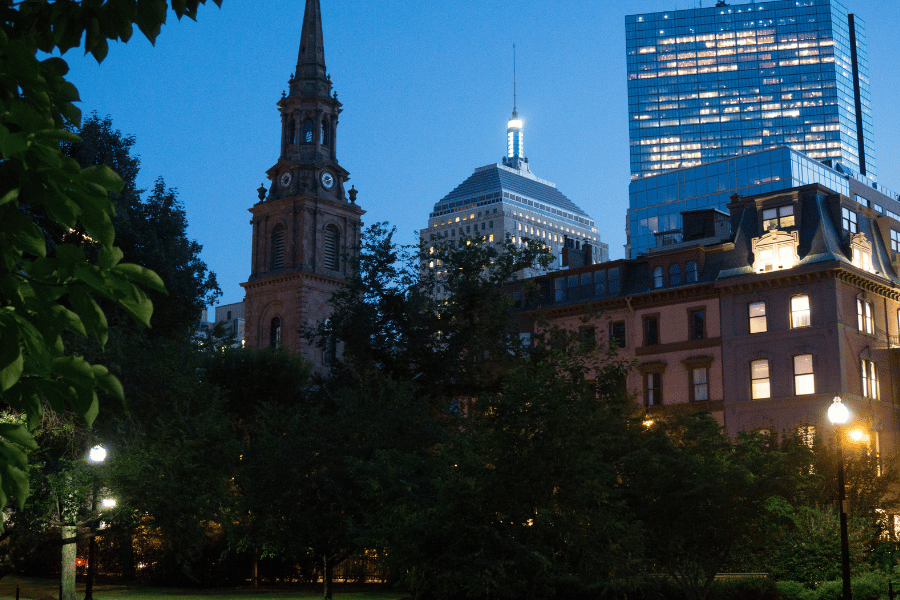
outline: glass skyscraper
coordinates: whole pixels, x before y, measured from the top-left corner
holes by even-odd
[[[626,25],[631,175],[633,180],[785,145],[816,160],[832,159],[873,180],[876,176],[864,24],[838,0],[781,0],[627,16]]]

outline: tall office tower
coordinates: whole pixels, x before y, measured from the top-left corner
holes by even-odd
[[[551,269],[588,265],[609,260],[608,244],[601,242],[593,219],[558,190],[554,183],[535,177],[523,152],[523,123],[514,107],[507,129],[507,154],[501,162],[477,168],[473,174],[436,204],[429,216],[428,228],[419,231],[422,241],[431,244],[445,242],[453,245],[470,243],[479,236],[486,243],[500,244],[508,235],[517,245],[536,238],[549,246],[557,258]],[[525,276],[537,275],[536,271],[521,274]]]
[[[872,180],[876,178],[866,45],[863,23],[838,0],[783,0],[729,5],[626,16],[631,175],[635,179],[784,145],[818,160],[831,159]]]

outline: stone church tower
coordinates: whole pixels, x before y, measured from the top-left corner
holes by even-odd
[[[299,351],[320,372],[326,368],[332,357],[303,339],[302,331],[324,321],[330,314],[329,299],[350,274],[346,259],[359,245],[362,211],[355,203],[356,189],[344,190],[349,173],[339,165],[336,156],[337,119],[342,109],[325,68],[320,0],[306,0],[297,67],[289,82],[289,92],[278,101],[282,124],[279,159],[266,173],[270,182],[269,189],[259,188],[259,202],[249,209],[252,214],[252,263],[249,281],[241,285],[245,288],[245,341],[252,348],[282,346]]]

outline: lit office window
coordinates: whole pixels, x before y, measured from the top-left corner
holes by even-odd
[[[867,398],[878,399],[878,388],[876,362],[863,358],[861,362],[862,388],[862,395]]]
[[[795,395],[813,394],[815,392],[812,354],[803,354],[794,356],[794,379]]]
[[[749,326],[750,334],[757,333],[767,332],[766,307],[766,303],[763,301],[750,303],[748,306]]]
[[[774,229],[791,227],[795,225],[793,205],[784,206],[773,208],[763,210],[763,230],[768,231]]]
[[[791,328],[803,327],[810,326],[810,310],[809,299],[807,295],[799,295],[791,297]]]
[[[873,334],[874,330],[873,321],[873,309],[871,303],[861,299],[857,299],[858,321],[858,330],[868,334]]]
[[[751,399],[763,399],[770,398],[769,366],[767,359],[759,359],[750,362],[751,377]]]

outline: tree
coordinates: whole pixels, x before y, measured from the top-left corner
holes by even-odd
[[[108,298],[147,326],[153,308],[142,287],[160,292],[165,288],[153,271],[122,261],[122,251],[115,246],[108,193],[122,188],[122,180],[106,166],[83,167],[61,153],[60,142],[78,142],[78,137],[66,128],[80,123],[77,89],[64,78],[69,68],[63,58],[38,59],[38,53],[65,52],[84,43],[85,50],[101,62],[108,52],[108,39],[128,41],[136,24],[152,43],[166,19],[167,2],[127,0],[99,4],[38,1],[17,3],[8,0],[0,6],[4,18],[0,36],[0,306],[0,398],[8,407],[27,416],[24,424],[0,424],[0,507],[12,496],[21,507],[28,495],[25,449],[36,448],[31,431],[39,422],[43,398],[55,412],[69,406],[89,425],[98,411],[97,389],[122,398],[122,387],[106,368],[65,352],[64,333],[91,336],[105,344],[109,325],[95,298]],[[99,247],[96,263],[88,260],[82,248],[65,242],[48,251],[47,234],[35,223],[40,217],[66,230],[83,229]],[[176,15],[194,17],[200,0],[172,0]]]
[[[153,327],[149,332],[152,337],[160,335],[184,339],[193,335],[203,307],[213,304],[221,294],[214,275],[200,258],[202,247],[188,237],[186,214],[175,189],[166,187],[163,177],[158,177],[149,195],[143,199],[144,190],[138,189],[136,180],[140,167],[139,158],[131,155],[134,138],[114,129],[110,116],[101,119],[95,112],[82,125],[78,132],[81,141],[63,144],[64,154],[78,161],[81,166],[106,165],[122,178],[124,188],[110,195],[115,212],[112,218],[117,244],[129,261],[154,271],[165,283],[167,293],[148,292],[154,306]],[[115,319],[125,325],[128,320]]]
[[[589,593],[630,576],[639,566],[642,543],[617,484],[617,462],[634,444],[641,427],[630,399],[619,384],[628,365],[615,355],[580,351],[576,334],[566,335],[561,347],[552,351],[536,350],[508,372],[500,390],[484,390],[470,407],[468,419],[429,455],[401,460],[391,451],[371,474],[380,503],[377,517],[386,559],[416,596],[538,598]],[[406,485],[398,486],[393,479],[400,478]],[[409,477],[419,471],[424,477]]]
[[[789,456],[768,446],[766,440],[758,435],[742,435],[732,441],[708,413],[696,413],[668,419],[650,426],[640,447],[623,458],[620,473],[627,490],[627,501],[634,511],[634,518],[643,524],[650,571],[660,572],[672,578],[691,600],[703,600],[734,549],[741,541],[764,529],[767,521],[778,516],[789,499],[797,498],[805,480]],[[807,465],[812,456],[806,451]]]

